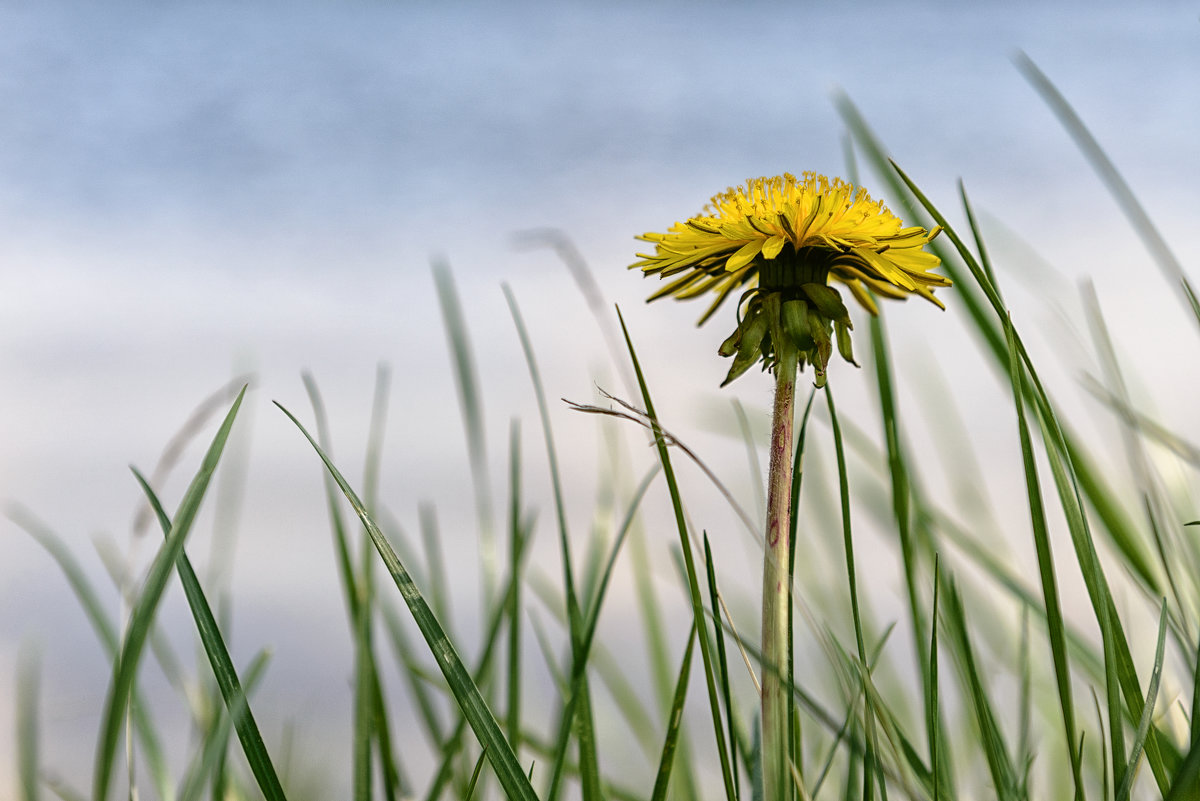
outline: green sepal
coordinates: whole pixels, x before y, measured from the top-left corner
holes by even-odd
[[[745,372],[761,358],[761,345],[766,335],[769,322],[768,318],[759,307],[752,307],[740,326],[741,336],[737,352],[729,372],[721,386],[727,385]]]
[[[843,323],[852,329],[848,310],[842,301],[839,293],[834,289],[826,285],[813,283],[803,284],[802,288],[821,315],[831,320]]]
[[[815,372],[815,382],[818,387],[824,386],[826,368],[832,352],[832,342],[830,334],[830,321],[817,314],[809,314],[808,318],[810,334],[815,343],[814,347],[809,353]]]
[[[727,339],[723,341],[718,350],[719,355],[727,358],[737,353],[738,347],[742,337],[742,329],[739,325],[732,334]]]
[[[834,327],[836,335],[838,350],[844,360],[858,367],[860,366],[854,358],[852,350],[852,345],[850,333],[850,327],[839,321],[835,321]]]

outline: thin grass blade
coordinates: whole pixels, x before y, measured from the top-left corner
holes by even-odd
[[[702,633],[705,629],[705,613],[700,593],[699,580],[689,542],[682,501],[671,463],[666,441],[662,434],[645,377],[642,371],[628,330],[618,308],[617,314],[645,407],[645,412],[653,427],[656,445],[671,499],[679,536],[679,545],[683,558],[695,625]],[[736,798],[732,775],[732,760],[725,738],[720,713],[720,703],[716,683],[716,669],[707,636],[699,636],[701,652],[709,698],[709,703],[726,797],[730,801]]]
[[[680,671],[670,717],[655,783],[650,801],[665,801],[669,786],[687,691],[692,658],[697,632],[694,622],[689,635]]]
[[[726,722],[728,726],[729,742],[734,745],[738,742],[735,730],[730,674],[725,645],[724,627],[720,625],[722,605],[720,601],[715,572],[714,562],[707,532],[705,532],[703,538],[707,585],[709,592],[710,605],[717,623],[714,627],[715,646],[718,658],[718,672]],[[733,775],[735,794],[740,795],[740,781],[738,772],[735,767]],[[789,753],[796,754],[796,748],[792,744],[789,748]],[[789,672],[789,698],[792,684]],[[688,651],[690,659],[691,645],[689,641]],[[692,630],[694,636],[696,630],[694,624]]]
[[[966,684],[965,690],[976,721],[994,787],[1000,801],[1017,801],[1019,797],[1016,779],[1017,774],[1000,730],[991,701],[980,674],[967,629],[967,619],[957,587],[950,581],[947,591],[947,599],[944,616],[948,634]]]
[[[1064,624],[1050,539],[1030,432],[1027,424],[1022,396],[1022,377],[1020,357],[1016,347],[1014,331],[1010,319],[1006,321],[1006,336],[1010,351],[1010,378],[1013,389],[1033,536],[1037,558],[1049,639],[1063,724],[1064,739],[1075,783],[1075,799],[1082,799],[1084,789],[1079,781],[1081,773],[1081,756],[1073,749],[1077,738]]]
[[[17,659],[16,708],[16,726],[17,772],[22,801],[37,801],[41,798],[40,789],[39,724],[40,674],[39,660],[35,652],[26,647],[21,649]]]
[[[285,407],[276,404],[300,430],[317,452],[366,529],[374,546],[395,582],[398,589],[413,615],[467,720],[484,748],[503,789],[511,799],[518,801],[535,801],[537,796],[476,684],[470,676],[456,650],[405,567],[353,489],[302,424]]]
[[[514,296],[506,284],[503,289],[521,344],[533,386],[542,425],[553,489],[558,527],[566,605],[573,661],[571,689],[560,719],[558,757],[552,770],[547,797],[549,801],[555,801],[558,796],[569,736],[576,723],[575,716],[580,715],[577,729],[583,787],[584,801],[596,801],[599,797],[599,770],[592,723],[590,694],[586,676],[586,658],[582,651],[583,624],[572,564],[570,541],[558,463],[548,406],[531,342]]]
[[[1115,801],[1126,801],[1130,797],[1138,763],[1141,758],[1145,742],[1149,732],[1154,708],[1156,703],[1163,665],[1165,640],[1167,629],[1167,601],[1163,599],[1160,615],[1159,630],[1155,659],[1145,701],[1129,758],[1124,769],[1124,774],[1115,797]]]
[[[480,549],[483,565],[485,603],[490,602],[496,578],[499,559],[494,530],[494,516],[488,462],[482,398],[471,340],[453,276],[448,262],[439,258],[433,262],[433,275],[448,345],[455,369],[454,373],[466,439],[474,493],[474,499],[480,534]]]

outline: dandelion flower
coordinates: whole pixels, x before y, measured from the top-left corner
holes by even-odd
[[[841,356],[854,364],[849,333],[853,324],[835,286],[842,284],[871,315],[879,313],[873,295],[900,299],[916,294],[942,307],[932,290],[951,285],[949,279],[931,272],[941,261],[923,248],[940,230],[909,227],[863,189],[809,172],[798,179],[791,175],[753,179],[715,196],[703,213],[673,225],[667,233],[648,233],[636,238],[655,244],[654,254],[642,254],[632,267],[671,280],[648,300],[671,296],[681,300],[713,295],[713,300],[698,322],[702,325],[733,292],[743,290],[738,305],[738,327],[719,349],[722,356],[735,357],[725,385],[761,360],[764,367],[773,369],[779,358],[779,340],[784,337],[799,350],[799,366],[813,364],[818,386],[822,385],[835,339]]]

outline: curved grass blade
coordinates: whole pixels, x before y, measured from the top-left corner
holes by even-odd
[[[16,711],[17,727],[17,771],[22,801],[36,801],[40,800],[39,777],[39,740],[38,707],[40,691],[39,663],[35,652],[23,647],[18,655],[17,676],[17,707]]]
[[[337,484],[326,474],[324,483],[326,492],[327,505],[333,530],[337,561],[345,601],[350,622],[353,627],[358,616],[359,600],[358,580],[354,572],[346,529],[337,495]],[[307,372],[302,375],[302,381],[312,407],[319,441],[327,452],[332,453],[332,446],[324,403],[314,377]]]
[[[246,391],[244,386],[220,427],[203,459],[200,469],[189,486],[181,502],[166,540],[152,562],[141,593],[132,611],[129,626],[119,655],[114,665],[114,672],[103,715],[96,756],[92,796],[94,801],[107,801],[121,726],[129,702],[140,658],[151,628],[155,612],[197,513],[227,440]]]
[[[203,645],[227,709],[233,718],[238,737],[252,772],[267,801],[282,801],[285,797],[224,641],[205,595],[185,551],[181,548],[178,553],[176,566]],[[165,538],[169,539],[172,532],[172,524],[156,495],[136,467],[133,472],[160,524]]]
[[[681,723],[697,630],[693,621],[681,666],[661,757],[654,787],[650,801],[664,801],[668,790]]]
[[[476,684],[468,673],[461,659],[405,567],[348,482],[300,422],[283,406],[276,403],[312,445],[360,519],[418,625],[456,700],[483,747],[505,793],[515,801],[536,801],[537,796]]]

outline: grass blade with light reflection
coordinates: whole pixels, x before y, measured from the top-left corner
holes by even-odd
[[[108,798],[121,725],[136,677],[137,667],[161,597],[196,516],[231,430],[246,391],[244,387],[222,423],[207,452],[174,517],[170,532],[151,565],[141,592],[131,613],[129,626],[116,661],[103,716],[97,748],[92,795],[93,801],[104,801]]]
[[[268,801],[285,799],[283,791],[250,708],[231,658],[204,592],[185,552],[181,547],[176,558],[176,567],[195,621],[198,632],[228,712],[231,716],[245,755],[261,791]],[[134,474],[158,520],[166,540],[171,537],[173,526],[158,498],[141,473],[134,469]]]

